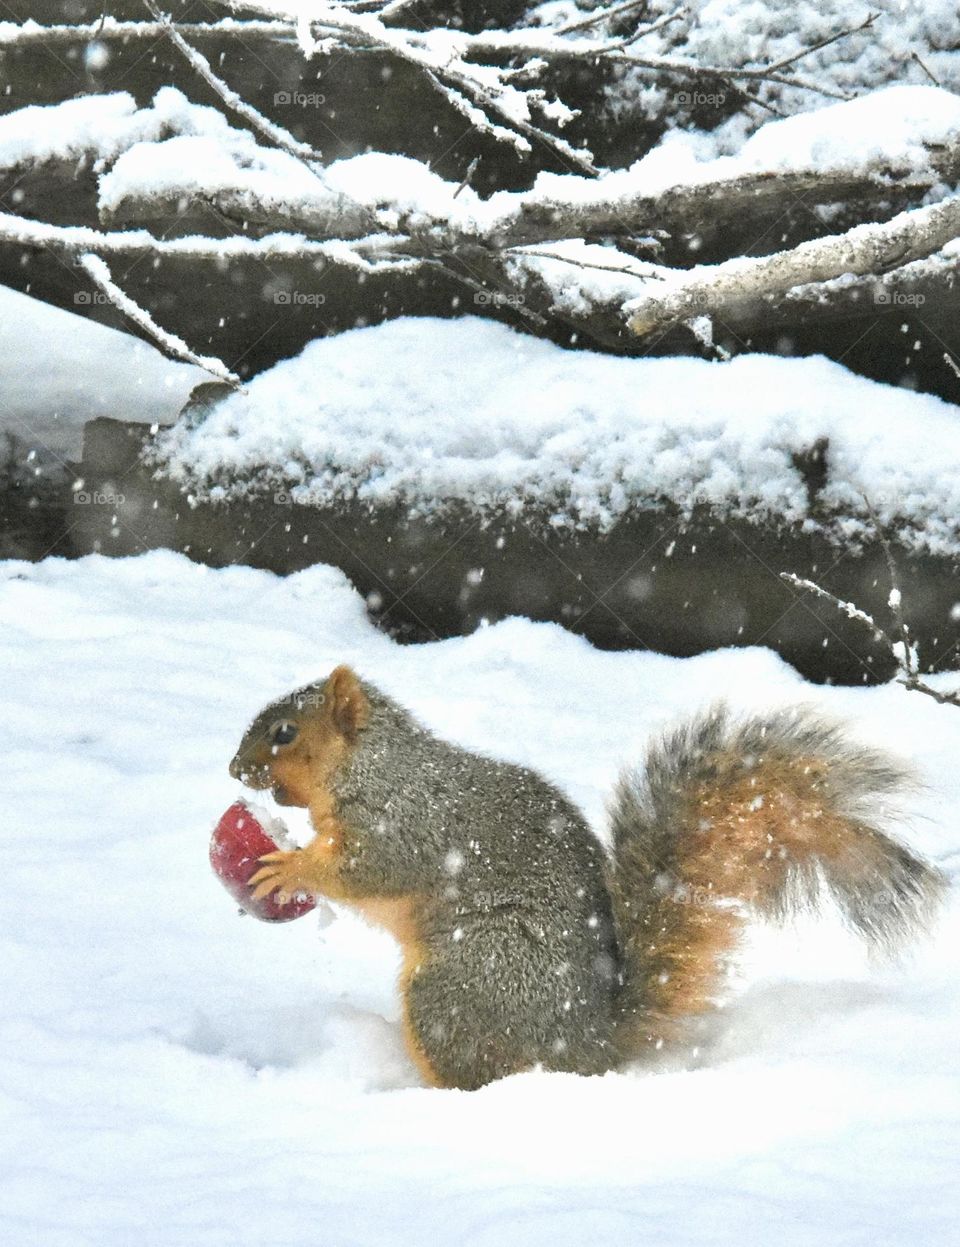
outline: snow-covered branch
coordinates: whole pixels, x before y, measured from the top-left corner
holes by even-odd
[[[0,23],[0,48],[50,41],[165,39],[215,98],[215,107],[197,105],[169,85],[144,109],[127,93],[79,97],[57,105],[21,109],[0,118],[0,169],[13,171],[35,217],[43,215],[42,196],[58,177],[86,208],[75,227],[0,214],[0,242],[69,255],[147,254],[223,264],[241,258],[303,265],[323,261],[375,274],[441,270],[493,306],[509,308],[541,326],[563,323],[618,351],[647,351],[674,325],[691,325],[702,346],[712,349],[714,320],[737,334],[773,322],[796,323],[869,302],[873,287],[920,281],[939,291],[956,261],[950,242],[960,234],[960,200],[944,196],[960,178],[960,106],[955,95],[930,87],[902,87],[761,126],[734,154],[703,158],[701,142],[676,131],[626,169],[600,170],[587,151],[555,134],[575,113],[544,90],[546,67],[569,57],[590,65],[627,63],[723,81],[800,83],[792,73],[805,54],[871,27],[872,17],[760,63],[732,66],[640,54],[638,44],[669,49],[661,34],[681,20],[678,8],[644,21],[639,3],[618,0],[572,21],[569,9],[537,11],[542,24],[473,33],[441,27],[416,29],[402,0],[380,5],[329,0],[211,0],[228,14],[211,22],[173,22],[155,0],[144,0],[149,22],[104,20],[77,27]],[[469,177],[445,180],[421,159],[375,151],[325,164],[314,147],[271,119],[269,102],[245,99],[230,67],[204,40],[248,36],[284,42],[287,60],[318,58],[338,49],[372,51],[398,58],[411,68],[405,84],[428,82],[479,131],[524,151],[547,150],[568,173],[541,172],[525,190],[501,190],[481,199]],[[775,254],[757,254],[782,219],[790,222]],[[834,232],[808,242],[815,229],[805,214]],[[913,110],[903,108],[904,93],[913,91]],[[471,172],[490,157],[472,155]]]
[[[258,239],[235,235],[228,238],[189,236],[178,238],[158,238],[145,230],[106,232],[86,227],[64,227],[36,221],[0,212],[0,242],[27,248],[43,248],[68,256],[78,256],[88,252],[103,256],[140,256],[148,253],[156,257],[222,263],[232,260],[253,259],[264,261],[308,261],[320,259],[352,266],[364,271],[409,271],[418,264],[414,258],[391,257],[389,237],[364,239],[364,247],[337,241],[318,241],[291,234],[271,235]]]
[[[412,67],[478,130],[527,154],[539,145],[567,167],[590,177],[599,173],[589,149],[567,141],[556,132],[576,116],[576,110],[538,84],[544,69],[553,63],[580,62],[595,69],[603,64],[675,79],[748,84],[766,81],[835,96],[827,87],[785,71],[806,54],[805,50],[775,64],[701,64],[681,57],[639,54],[636,46],[686,15],[681,7],[618,37],[605,33],[611,20],[628,19],[639,0],[616,3],[585,18],[561,24],[472,33],[446,28],[407,28],[402,24],[404,5],[391,4],[378,8],[340,3],[289,4],[259,3],[255,0],[214,0],[236,16],[208,22],[173,22],[148,0],[152,21],[122,21],[106,16],[99,22],[44,27],[35,22],[0,22],[0,48],[42,43],[98,42],[169,38],[226,104],[262,133],[269,133],[287,151],[303,146],[270,121],[227,86],[192,42],[220,38],[296,40],[306,57],[337,50],[376,51],[394,56]],[[833,32],[829,40],[842,39],[869,24]],[[744,99],[754,98],[740,87]]]
[[[321,168],[303,160],[299,146],[263,147],[248,132],[232,128],[216,110],[192,104],[177,90],[164,87],[149,108],[137,110],[130,95],[89,96],[44,109],[27,108],[0,119],[0,168],[25,168],[51,161],[87,162],[101,168],[98,199],[102,220],[134,223],[173,215],[187,222],[193,204],[208,221],[210,208],[253,235],[287,231],[318,239],[360,239],[372,233],[394,233],[398,249],[424,255],[472,245],[502,250],[572,239],[698,234],[701,242],[752,220],[777,217],[801,200],[807,208],[839,202],[867,217],[892,197],[918,199],[960,166],[960,143],[950,128],[940,128],[910,148],[909,159],[881,149],[865,159],[857,150],[853,134],[848,157],[833,138],[836,167],[765,167],[771,143],[761,144],[761,158],[727,158],[677,168],[674,183],[645,161],[593,180],[574,174],[542,177],[529,192],[500,192],[484,202],[470,189],[438,177],[423,164],[404,157],[370,154]],[[808,122],[808,146],[818,141],[818,133],[843,126],[845,105],[823,112],[819,125]]]
[[[706,315],[720,319],[733,318],[746,306],[785,299],[792,288],[834,281],[846,275],[880,275],[936,253],[960,235],[960,196],[939,203],[905,212],[884,223],[859,225],[847,232],[805,242],[792,249],[760,257],[740,257],[715,266],[698,267],[684,272],[663,272],[664,282],[626,306],[631,331],[642,337],[673,324]]]
[[[179,337],[161,328],[147,310],[140,306],[113,281],[108,265],[101,257],[88,253],[80,256],[80,265],[100,290],[112,304],[157,343],[161,350],[176,359],[196,365],[227,384],[240,388],[240,379],[216,357],[198,355]]]
[[[266,38],[295,41],[295,34],[290,22],[281,20],[247,20],[226,18],[215,21],[174,22],[160,21],[120,20],[105,14],[101,19],[88,23],[43,25],[31,19],[24,22],[0,21],[0,50],[23,46],[71,44],[93,41],[100,43],[155,40],[166,36],[170,25],[185,38],[212,39],[226,37]]]
[[[192,67],[229,109],[234,112],[271,143],[294,157],[319,162],[320,156],[307,144],[298,141],[285,129],[267,118],[232,89],[215,73],[206,57],[191,46],[169,20],[164,18],[156,4],[151,0],[143,1],[164,33]]]
[[[898,682],[909,690],[922,693],[940,704],[960,706],[960,690],[944,692],[932,686],[920,673],[920,662],[917,648],[911,639],[903,611],[903,598],[895,562],[889,543],[878,525],[878,531],[888,567],[891,585],[887,605],[893,617],[897,635],[893,635],[870,614],[849,601],[845,601],[811,580],[791,573],[780,573],[781,579],[796,588],[831,604],[845,616],[869,629],[874,639],[887,647],[896,665]],[[877,518],[867,503],[875,524]]]

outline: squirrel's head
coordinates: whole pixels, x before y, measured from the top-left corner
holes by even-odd
[[[309,806],[338,767],[347,759],[368,719],[369,703],[358,678],[348,666],[338,666],[326,680],[305,686],[269,704],[249,726],[230,765],[230,775],[255,790],[271,789],[277,802],[284,805]]]

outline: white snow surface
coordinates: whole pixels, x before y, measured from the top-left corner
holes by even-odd
[[[13,168],[26,163],[42,163],[53,160],[91,160],[106,163],[137,142],[155,142],[171,133],[215,135],[224,138],[232,129],[224,116],[215,108],[193,104],[175,87],[162,87],[156,94],[150,107],[138,108],[135,98],[127,92],[85,96],[51,105],[32,105],[0,117],[0,168]]]
[[[160,437],[162,467],[196,496],[218,499],[289,488],[296,502],[323,505],[353,497],[372,504],[401,501],[425,514],[459,501],[482,514],[495,509],[546,511],[552,523],[609,527],[635,507],[669,501],[684,510],[705,502],[723,513],[806,520],[807,490],[792,456],[828,436],[830,477],[821,499],[841,517],[863,516],[865,492],[880,516],[903,526],[905,541],[943,552],[960,550],[960,420],[957,408],[939,399],[866,380],[821,357],[739,356],[726,363],[684,358],[625,358],[565,350],[488,320],[407,318],[314,341],[298,356],[257,376],[243,393],[230,396],[198,427],[177,426]]]
[[[299,1247],[382,1246],[571,1247],[587,1242],[799,1247],[950,1242],[958,1219],[960,988],[957,971],[960,912],[955,892],[933,936],[902,966],[871,965],[836,920],[783,931],[759,927],[744,956],[739,991],[724,1012],[718,1044],[695,1065],[656,1075],[635,1070],[591,1079],[532,1071],[472,1093],[423,1089],[401,1046],[394,981],[399,957],[389,938],[342,910],[323,928],[314,914],[279,928],[239,916],[206,862],[210,828],[239,791],[225,768],[248,720],[269,699],[346,661],[411,707],[429,726],[462,744],[543,769],[601,826],[603,805],[621,763],[638,760],[653,732],[719,695],[741,710],[804,701],[848,718],[856,737],[909,755],[928,782],[904,837],[955,873],[959,861],[960,713],[896,686],[862,690],[810,687],[768,650],[727,650],[681,661],[647,653],[602,653],[557,626],[510,619],[464,638],[402,649],[367,623],[363,601],[338,571],[322,565],[284,580],[240,566],[217,572],[165,551],[130,559],[0,563],[0,716],[7,902],[0,909],[5,989],[0,1028],[0,1240],[12,1247]]]
[[[167,359],[152,344],[0,285],[0,434],[7,432],[38,461],[54,467],[80,457],[84,422],[100,416],[165,425],[173,421],[196,385],[210,378],[202,369]],[[78,270],[77,289],[86,298],[96,297],[82,271]]]

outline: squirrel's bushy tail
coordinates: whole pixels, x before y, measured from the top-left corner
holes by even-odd
[[[717,1002],[731,954],[751,913],[774,918],[815,905],[826,888],[851,926],[875,946],[893,951],[922,929],[946,887],[942,875],[882,830],[913,785],[910,776],[895,760],[847,740],[841,728],[810,710],[783,711],[735,723],[720,705],[663,737],[650,751],[644,767],[621,777],[612,806],[613,855],[611,888],[624,959],[621,1043],[626,1058],[681,1035],[684,1025]]]

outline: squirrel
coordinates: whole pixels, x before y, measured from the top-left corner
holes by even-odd
[[[456,746],[433,735],[399,704],[343,665],[326,678],[271,703],[252,721],[230,766],[230,774],[256,790],[271,789],[279,804],[307,807],[316,836],[305,848],[269,853],[250,881],[255,895],[311,893],[349,904],[393,933],[402,947],[403,1030],[410,1054],[428,1085],[468,1089],[534,1067],[592,1075],[692,1043],[718,999],[750,914],[775,918],[816,904],[825,887],[851,927],[874,946],[891,951],[922,930],[945,890],[945,877],[885,831],[885,805],[911,791],[909,772],[886,754],[849,742],[842,728],[810,710],[790,709],[736,722],[723,705],[706,710],[653,744],[643,766],[622,776],[611,801],[609,854],[573,803],[539,773]]]

